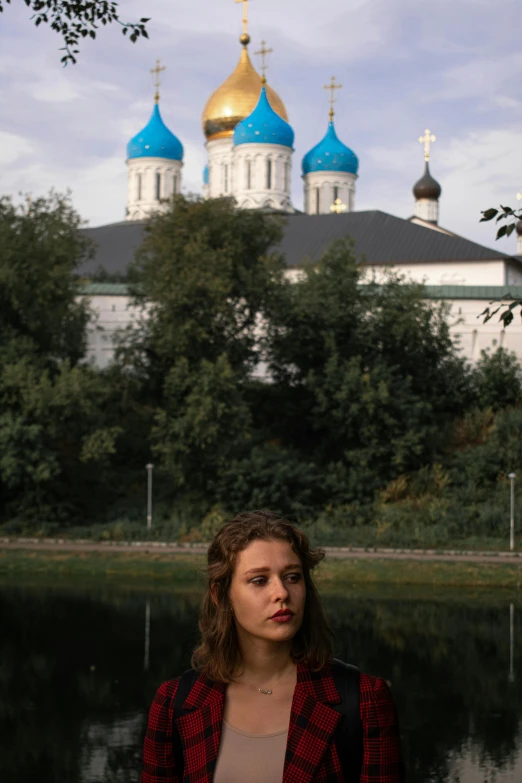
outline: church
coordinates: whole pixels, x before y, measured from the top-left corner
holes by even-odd
[[[482,351],[502,346],[514,351],[522,362],[522,325],[514,322],[506,329],[493,320],[484,325],[480,315],[490,302],[510,294],[522,299],[522,225],[517,226],[517,255],[509,256],[461,237],[439,225],[439,202],[443,190],[430,171],[430,150],[435,138],[428,129],[418,140],[424,145],[424,172],[413,188],[413,216],[403,218],[379,211],[356,211],[356,185],[359,174],[359,157],[343,140],[344,131],[335,126],[335,93],[340,87],[333,76],[326,88],[330,93],[330,109],[324,135],[301,159],[304,212],[293,208],[291,194],[292,168],[294,164],[295,136],[283,101],[266,80],[266,58],[270,51],[263,40],[258,53],[262,59],[262,76],[256,72],[249,54],[248,0],[235,0],[243,4],[243,27],[238,64],[208,99],[203,109],[202,124],[208,160],[201,177],[204,198],[233,197],[241,209],[258,209],[285,214],[284,237],[278,250],[285,256],[289,278],[295,277],[304,258],[316,261],[332,241],[349,235],[354,240],[354,251],[377,276],[389,267],[411,280],[425,283],[426,298],[446,301],[450,306],[451,329],[468,361],[475,362]],[[155,68],[156,92],[150,121],[127,144],[128,181],[126,219],[118,223],[83,230],[95,247],[94,257],[81,266],[80,275],[88,281],[101,267],[111,276],[124,277],[142,237],[150,213],[167,208],[168,199],[182,191],[184,144],[165,123],[160,110],[160,74],[163,69],[158,61]],[[126,284],[92,282],[83,286],[81,295],[89,299],[95,317],[89,329],[88,355],[100,368],[109,365],[114,354],[112,338],[115,331],[130,322],[134,316]]]

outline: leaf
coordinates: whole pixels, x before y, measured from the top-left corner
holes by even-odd
[[[501,314],[499,321],[503,322],[505,329],[513,321],[514,315],[513,317],[513,313],[510,309]]]
[[[486,222],[491,220],[498,214],[498,210],[494,208],[491,208],[481,212],[483,216],[480,221],[481,222]]]

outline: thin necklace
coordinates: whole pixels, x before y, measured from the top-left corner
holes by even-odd
[[[256,686],[250,681],[245,677],[244,676],[245,681],[253,687],[255,688],[261,693],[265,695],[272,695],[273,691],[271,690],[273,689],[259,688]]]

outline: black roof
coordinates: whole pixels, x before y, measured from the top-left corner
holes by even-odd
[[[282,252],[289,266],[299,266],[306,257],[315,263],[332,242],[348,235],[352,237],[356,255],[372,265],[441,262],[509,260],[520,265],[520,260],[513,256],[508,256],[453,234],[445,233],[377,210],[327,215],[313,215],[295,214],[287,216],[283,239],[278,249]],[[84,233],[95,243],[96,250],[94,258],[84,263],[78,271],[87,277],[102,267],[110,274],[124,274],[142,239],[146,221],[126,221],[99,227],[83,229]]]

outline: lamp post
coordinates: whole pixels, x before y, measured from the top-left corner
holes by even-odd
[[[515,473],[510,473],[508,477],[510,481],[510,551],[514,550],[515,543],[514,524],[514,510],[515,500],[514,487],[516,475]]]
[[[146,469],[148,474],[147,509],[147,527],[149,530],[152,526],[152,473],[154,465],[150,463],[146,465]]]

